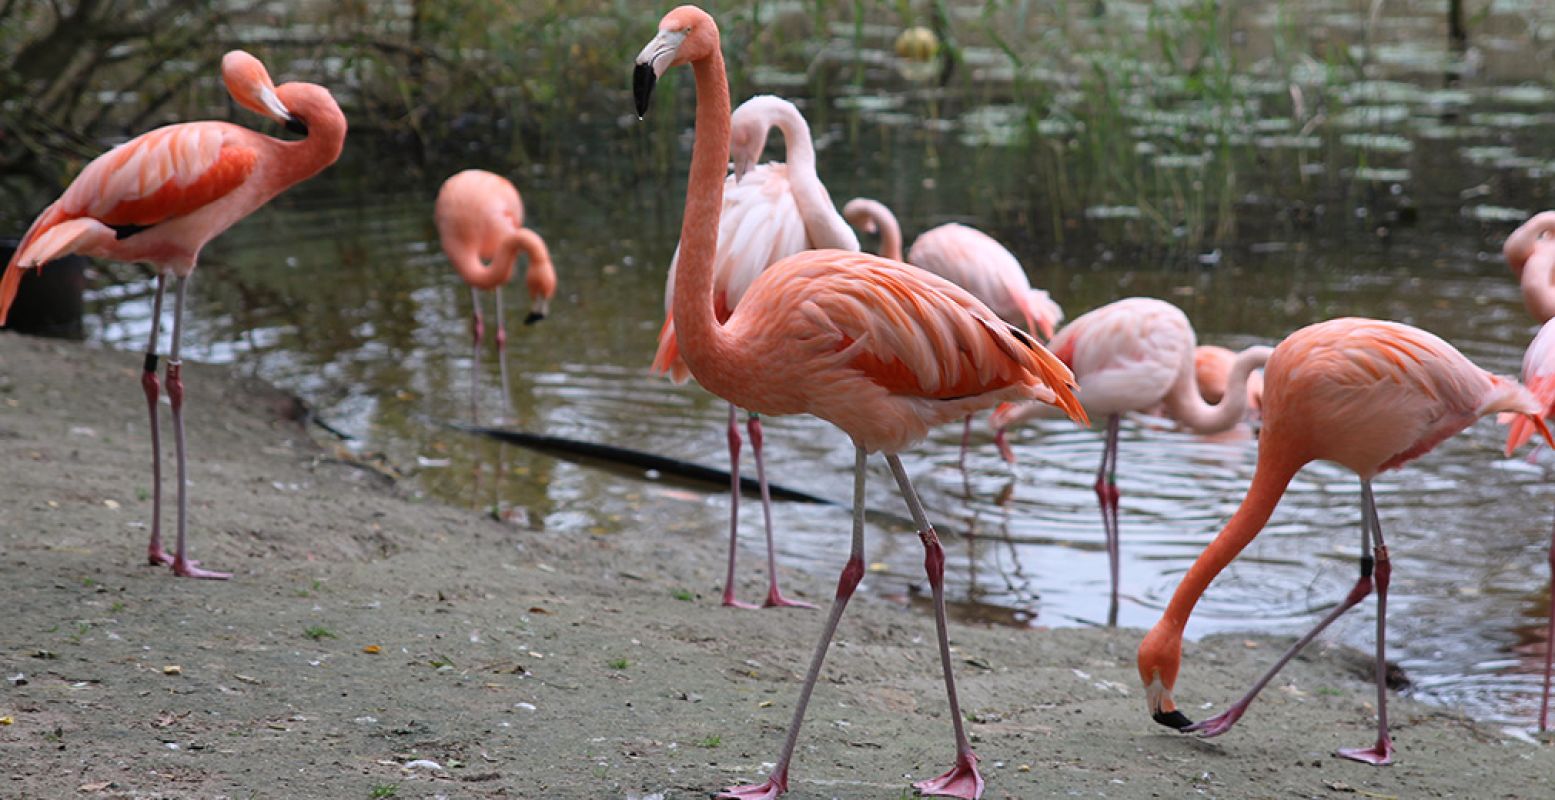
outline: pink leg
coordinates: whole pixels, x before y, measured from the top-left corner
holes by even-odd
[[[1548,730],[1548,723],[1552,670],[1552,662],[1555,662],[1555,533],[1552,533],[1552,539],[1548,557],[1551,570],[1551,611],[1547,635],[1544,680],[1539,719],[1539,729],[1541,733]]]
[[[148,562],[153,565],[170,565],[174,559],[163,550],[160,533],[162,492],[159,417],[158,403],[160,386],[156,374],[158,357],[156,353],[165,288],[165,275],[157,275],[150,338],[145,355],[141,384],[146,397],[149,410],[153,460],[153,485],[152,489],[153,507],[150,540],[148,546]]]
[[[499,286],[494,289],[495,301],[496,327],[496,347],[504,409],[504,413],[511,416],[513,412],[505,356],[505,346],[507,339],[504,320],[505,316],[502,299],[502,290]]]
[[[189,278],[185,277],[180,279],[175,298],[174,326],[171,353],[166,369],[166,386],[171,401],[176,447],[177,481],[177,504],[178,508],[176,552],[172,567],[176,576],[209,579],[228,579],[232,574],[201,569],[187,558],[186,547],[187,512],[187,465],[183,416],[183,384],[181,378],[180,340],[182,314]]]
[[[764,439],[759,416],[753,413],[748,416],[747,428],[752,446],[762,500],[762,506],[766,537],[769,584],[769,592],[763,607],[786,607],[815,608],[814,604],[785,598],[778,587],[770,495],[764,468],[763,445]]]
[[[1014,451],[1008,442],[1006,429],[1002,428],[997,430],[995,437],[995,443],[998,450],[1005,461],[1013,467],[1017,461]]]
[[[964,472],[966,457],[969,447],[972,424],[972,415],[968,414],[965,418],[963,428],[959,458],[959,466]],[[1006,442],[1003,446],[1006,450],[1008,446]]]
[[[1338,756],[1378,766],[1391,764],[1394,748],[1389,733],[1387,710],[1386,659],[1386,601],[1391,572],[1391,565],[1375,508],[1371,485],[1368,480],[1362,480],[1363,511],[1371,521],[1371,527],[1376,537],[1376,554],[1375,577],[1377,601],[1377,630],[1375,675],[1377,694],[1378,736],[1375,744],[1368,748],[1344,748],[1335,752]]]
[[[1108,626],[1116,626],[1119,608],[1120,560],[1120,534],[1118,520],[1118,509],[1120,493],[1116,485],[1116,470],[1120,414],[1109,415],[1102,459],[1094,486],[1098,498],[1104,525],[1104,533],[1109,562],[1111,592],[1108,617]]]
[[[484,321],[480,309],[479,296],[477,291],[471,286],[473,334],[471,413],[472,422],[479,423],[478,411],[480,347],[484,334]]]
[[[729,787],[716,796],[729,800],[772,800],[787,790],[789,767],[807,706],[841,616],[864,574],[864,498],[866,453],[861,449],[856,449],[854,510],[851,552],[848,561],[840,577],[834,600],[811,662],[777,763],[767,780],[762,783]]]
[[[956,797],[971,800],[980,798],[984,788],[984,782],[977,768],[978,758],[972,750],[966,734],[955,685],[948,639],[948,627],[943,592],[944,554],[936,533],[928,521],[920,500],[897,456],[889,453],[886,457],[907,502],[925,548],[925,568],[931,587],[935,610],[937,634],[943,673],[956,742],[956,759],[952,768],[941,776],[913,783],[923,795]]]
[[[731,489],[730,536],[726,580],[722,600],[723,606],[754,610],[756,606],[737,600],[734,595],[736,555],[737,551],[738,513],[741,490],[739,475],[741,440],[737,423],[737,412],[735,406],[730,403],[727,430],[727,435],[730,458]]]

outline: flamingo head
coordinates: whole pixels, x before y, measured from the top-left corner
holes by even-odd
[[[1510,235],[1503,246],[1503,255],[1516,275],[1521,276],[1525,264],[1540,246],[1555,246],[1555,211],[1546,211],[1535,215],[1525,222]]]
[[[1163,619],[1149,632],[1140,645],[1137,657],[1138,672],[1145,687],[1148,708],[1157,723],[1176,729],[1181,729],[1193,723],[1175,705],[1172,694],[1181,660],[1181,632],[1172,628]]]
[[[557,286],[557,278],[548,248],[541,237],[529,229],[523,227],[519,233],[521,249],[529,255],[529,264],[525,274],[526,287],[531,300],[531,309],[524,321],[524,325],[531,325],[544,319],[548,314],[550,301],[555,294]]]
[[[844,218],[853,226],[864,233],[872,235],[877,234],[879,230],[879,225],[876,218],[876,207],[881,204],[868,198],[859,197],[848,201],[842,211]]]
[[[730,146],[733,169],[736,181],[740,180],[757,162],[765,146],[765,128],[759,124],[752,124],[749,119],[742,120],[737,109],[732,120]]]
[[[697,61],[708,57],[717,51],[720,45],[716,23],[708,13],[693,5],[683,5],[672,10],[661,19],[657,34],[640,52],[636,58],[633,80],[634,99],[639,117],[646,113],[655,83],[669,68]]]
[[[307,128],[300,118],[294,115],[282,98],[263,63],[251,54],[241,50],[232,50],[225,54],[222,60],[222,72],[225,84],[234,100],[246,108],[281,124],[294,132],[307,135]]]

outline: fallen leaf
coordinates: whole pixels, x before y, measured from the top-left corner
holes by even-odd
[[[14,724],[14,718],[9,715],[0,718],[0,726],[8,726]]]
[[[363,652],[367,654],[379,654],[382,648],[378,645],[368,645],[363,648]]]
[[[112,499],[105,499],[103,502],[104,506],[112,510],[117,510],[120,508],[120,504],[116,501]]]
[[[162,674],[167,675],[174,676],[182,674],[182,668],[178,665],[167,665],[162,668]]]
[[[78,787],[78,791],[83,792],[98,792],[103,791],[109,788],[113,785],[113,781],[100,781],[83,784]]]

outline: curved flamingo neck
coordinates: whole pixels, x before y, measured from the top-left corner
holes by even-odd
[[[274,174],[278,184],[283,188],[310,178],[336,161],[340,156],[347,131],[347,121],[338,106],[323,88],[309,86],[324,96],[316,99],[311,97],[295,111],[308,127],[308,134],[304,139],[292,141],[274,139],[285,156],[278,161]]]
[[[480,290],[491,290],[507,283],[513,273],[519,246],[518,236],[505,236],[489,264],[481,262],[476,248],[465,245],[445,248],[450,262],[461,279],[471,287]]]
[[[770,109],[768,120],[769,126],[775,126],[783,135],[785,147],[785,160],[796,203],[812,245],[817,248],[859,249],[857,238],[837,210],[817,173],[816,156],[811,130],[803,115],[791,104],[783,102]]]
[[[903,261],[901,228],[895,216],[883,203],[867,198],[856,198],[847,203],[844,208],[844,217],[856,226],[864,228],[868,232],[871,224],[880,237],[880,255],[891,260]]]
[[[1234,427],[1246,414],[1248,401],[1246,388],[1249,376],[1256,369],[1264,366],[1273,350],[1267,347],[1251,347],[1238,354],[1229,373],[1225,392],[1218,403],[1208,404],[1197,389],[1196,376],[1191,348],[1185,365],[1166,400],[1168,414],[1186,428],[1201,434],[1219,433]]]
[[[1520,277],[1520,286],[1525,306],[1531,315],[1542,323],[1555,317],[1555,287],[1551,283],[1552,273],[1555,273],[1555,242],[1546,242],[1536,247],[1524,262]]]
[[[724,62],[716,39],[709,55],[692,63],[696,89],[695,142],[691,161],[671,312],[677,329],[677,338],[683,359],[698,382],[715,394],[728,397],[722,376],[732,373],[723,367],[736,360],[739,348],[718,322],[713,309],[713,268],[726,172],[730,151],[731,108]]]
[[[528,256],[529,262],[526,272],[526,282],[531,296],[550,297],[554,294],[556,283],[554,267],[547,247],[543,239],[535,232],[527,228],[519,228],[512,238],[517,250]],[[509,270],[513,266],[510,261]]]
[[[1260,444],[1259,456],[1249,490],[1240,506],[1222,530],[1198,557],[1176,589],[1156,627],[1174,634],[1179,639],[1197,602],[1215,578],[1263,529],[1291,480],[1307,460],[1284,449],[1277,437],[1266,436]]]

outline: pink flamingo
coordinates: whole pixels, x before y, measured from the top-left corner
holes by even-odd
[[[714,303],[713,271],[730,138],[729,97],[717,26],[707,13],[689,4],[664,15],[656,35],[635,59],[634,92],[639,115],[645,112],[656,79],[672,66],[691,64],[696,81],[696,131],[681,238],[682,260],[672,300],[682,355],[689,370],[704,388],[738,406],[764,414],[810,413],[840,426],[856,444],[852,550],[810,665],[777,764],[764,783],[727,788],[719,797],[741,800],[770,800],[787,790],[789,765],[804,712],[842,612],[863,575],[865,458],[869,451],[883,451],[919,530],[934,601],[938,644],[956,742],[956,765],[944,775],[915,784],[924,794],[979,798],[984,785],[964,729],[954,684],[943,595],[944,552],[896,453],[926,435],[929,428],[1008,398],[1044,399],[1061,404],[1078,420],[1085,416],[1073,396],[1069,371],[1030,336],[1000,320],[973,296],[941,278],[890,260],[838,250],[812,250],[786,258],[761,273],[725,322],[719,322]]]
[[[1016,257],[994,239],[981,231],[958,223],[946,223],[919,234],[908,255],[907,262],[949,280],[970,292],[1002,318],[1011,322],[1023,322],[1030,333],[1041,333],[1044,340],[1052,338],[1056,326],[1063,318],[1062,308],[1044,290],[1032,288],[1026,273]],[[902,260],[902,233],[897,219],[885,204],[863,197],[851,200],[844,206],[843,217],[865,233],[880,235],[880,255],[895,260]],[[963,464],[970,440],[971,420],[969,415],[963,422],[961,460]]]
[[[339,158],[347,128],[345,117],[328,91],[319,85],[295,82],[274,86],[263,64],[248,53],[234,50],[223,56],[222,73],[229,92],[239,104],[306,136],[300,141],[283,141],[224,122],[206,121],[171,125],[140,135],[89,162],[64,193],[32,223],[0,279],[0,324],[5,320],[24,270],[72,253],[154,265],[158,273],[151,329],[141,380],[150,413],[153,462],[153,519],[148,555],[151,564],[170,564],[176,576],[225,580],[230,574],[204,570],[186,558],[186,467],[180,349],[181,323],[188,282],[204,244],[287,188],[318,173]],[[156,347],[167,275],[177,276],[171,351],[166,368],[167,391],[171,400],[177,456],[177,554],[170,559],[160,544],[161,481]]]
[[[1125,298],[1086,313],[1061,329],[1050,344],[1053,352],[1073,370],[1081,386],[1078,397],[1089,415],[1108,418],[1103,455],[1094,486],[1103,518],[1111,581],[1108,624],[1116,624],[1119,605],[1120,552],[1119,493],[1116,483],[1118,440],[1122,414],[1160,408],[1181,426],[1198,434],[1214,434],[1230,429],[1243,419],[1247,406],[1247,376],[1266,362],[1272,349],[1252,346],[1235,357],[1229,376],[1229,386],[1220,402],[1211,405],[1199,392],[1196,379],[1195,333],[1185,314],[1174,305],[1152,298]],[[1006,439],[1005,429],[1041,413],[1040,407],[1030,404],[1000,406],[990,419],[1000,451],[1013,464],[1015,456]]]
[[[523,204],[517,189],[505,178],[484,170],[468,169],[449,177],[440,188],[435,204],[434,217],[444,252],[461,279],[470,287],[473,313],[472,418],[475,414],[479,385],[479,353],[484,330],[478,291],[493,291],[497,327],[495,341],[505,409],[511,409],[505,354],[506,337],[501,287],[509,281],[520,252],[530,257],[525,279],[531,301],[531,310],[525,321],[526,326],[544,319],[556,289],[556,276],[546,243],[534,230],[523,227]]]
[[[1522,379],[1542,407],[1541,417],[1548,418],[1555,414],[1555,286],[1551,283],[1555,274],[1555,212],[1546,211],[1529,219],[1508,238],[1503,247],[1503,254],[1519,280],[1525,304],[1530,314],[1544,324],[1526,351],[1522,367]],[[1548,730],[1552,661],[1555,657],[1555,579],[1551,579],[1551,613],[1547,638],[1543,687],[1539,717],[1539,731]],[[1508,456],[1532,436],[1535,427],[1526,416],[1512,419],[1506,446]],[[1548,560],[1555,577],[1555,533],[1552,539]]]
[[[809,249],[832,248],[858,251],[858,239],[836,210],[816,171],[816,157],[808,124],[794,104],[772,95],[751,97],[732,113],[731,133],[734,174],[726,177],[713,272],[715,312],[720,323],[727,320],[761,272],[783,257]],[[770,500],[764,465],[763,432],[758,414],[751,412],[747,420],[761,496],[766,543],[769,590],[763,606],[814,608],[812,604],[784,597],[778,584]],[[734,593],[740,487],[739,478],[740,437],[734,404],[730,404],[727,431],[731,475],[730,539],[723,605],[748,609],[757,607],[737,600]],[[682,384],[691,375],[680,355],[671,309],[680,254],[678,247],[666,283],[666,317],[652,369]],[[787,163],[770,162],[754,166],[774,126],[782,132],[787,152]]]
[[[1194,350],[1195,378],[1199,393],[1207,403],[1216,404],[1223,398],[1228,388],[1237,353],[1227,348],[1216,345],[1200,345]],[[1261,412],[1263,388],[1263,377],[1261,369],[1248,374],[1245,387],[1247,396],[1245,418],[1256,419]]]
[[[1138,669],[1154,719],[1161,724],[1211,737],[1228,731],[1243,714],[1258,693],[1306,643],[1375,588],[1377,595],[1376,670],[1378,737],[1373,747],[1339,750],[1339,756],[1378,765],[1390,763],[1393,750],[1387,722],[1385,671],[1386,600],[1391,568],[1374,503],[1371,481],[1375,475],[1421,456],[1483,415],[1501,410],[1526,416],[1547,438],[1550,434],[1539,415],[1544,407],[1516,381],[1492,375],[1476,366],[1447,343],[1425,331],[1397,323],[1347,317],[1315,324],[1297,331],[1275,348],[1265,370],[1264,418],[1257,464],[1247,496],[1217,538],[1202,552],[1179,585],[1162,616],[1138,648]],[[1315,460],[1331,461],[1354,471],[1360,479],[1362,508],[1360,577],[1343,602],[1294,645],[1229,710],[1194,725],[1177,709],[1171,697],[1181,660],[1182,634],[1194,606],[1214,578],[1263,528],[1289,482],[1304,465]]]

